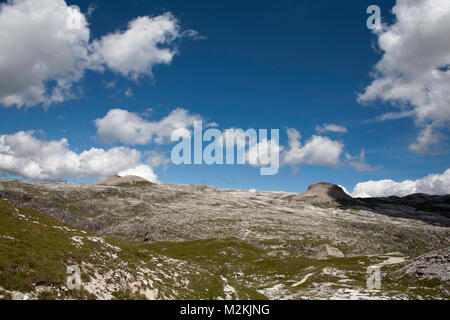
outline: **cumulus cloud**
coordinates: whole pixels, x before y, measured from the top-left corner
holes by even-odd
[[[316,126],[316,132],[321,134],[327,132],[346,133],[347,131],[346,127],[341,125],[324,123],[321,127],[320,125]]]
[[[359,102],[364,103],[380,99],[385,102],[389,102],[402,109],[401,115],[408,115],[414,111],[415,121],[421,132],[416,143],[411,144],[410,149],[418,153],[427,153],[431,147],[439,141],[437,131],[442,127],[446,127],[450,121],[450,54],[450,0],[397,0],[396,4],[393,9],[396,19],[395,23],[389,26],[385,26],[381,31],[375,31],[378,36],[378,46],[384,53],[381,59],[375,66],[372,83],[358,97]]]
[[[113,109],[109,110],[105,117],[94,120],[97,128],[97,133],[100,140],[107,143],[111,143],[118,141],[128,145],[140,145],[149,143],[153,141],[159,144],[169,143],[172,134],[175,130],[178,136],[190,136],[190,129],[196,121],[202,120],[199,115],[190,114],[188,110],[177,108],[171,112],[168,116],[159,121],[149,121],[142,118],[137,114],[121,109]]]
[[[152,176],[150,167],[142,165],[141,160],[142,155],[139,151],[123,147],[118,147],[107,150],[97,148],[93,148],[79,153],[70,150],[67,139],[56,140],[52,141],[45,141],[37,139],[33,132],[25,132],[21,131],[14,134],[0,136],[0,172],[31,179],[61,181],[69,177],[81,178],[82,177],[98,179],[131,169],[145,173],[146,177],[153,177],[156,181],[156,175]]]
[[[406,180],[401,182],[397,182],[389,179],[386,180],[370,181],[358,183],[351,194],[354,197],[371,197],[400,196],[405,196],[410,194],[419,193],[438,195],[450,194],[450,169],[448,169],[442,174],[431,174],[421,179],[415,180]]]
[[[94,57],[99,63],[106,64],[109,69],[122,75],[133,79],[137,79],[142,76],[152,76],[152,69],[155,64],[169,64],[172,60],[177,51],[174,41],[184,35],[181,31],[177,19],[170,13],[166,13],[162,15],[154,17],[143,16],[129,22],[128,29],[124,31],[118,31],[112,34],[107,35],[98,40],[93,42]]]
[[[176,40],[182,37],[198,37],[194,30],[181,31],[178,20],[169,12],[155,17],[144,16],[131,21],[126,30],[108,34],[96,40],[90,41],[90,30],[85,15],[75,6],[68,6],[64,0],[12,0],[0,5],[0,79],[0,104],[7,106],[27,107],[39,104],[48,105],[74,98],[74,88],[83,77],[86,70],[103,71],[105,67],[124,76],[134,79],[144,76],[152,76],[152,68],[158,64],[169,64],[178,51]]]
[[[15,0],[0,5],[0,67],[0,103],[6,106],[29,106],[41,103],[46,105],[56,102],[64,101],[70,94],[72,84],[82,79],[88,55],[89,29],[85,18],[77,9],[67,6],[64,0],[44,0],[40,1],[24,0]],[[74,28],[68,23],[69,18],[76,19],[78,24],[78,28]]]
[[[343,151],[344,146],[342,142],[332,140],[327,137],[313,135],[311,139],[307,141],[303,147],[300,141],[301,137],[300,133],[296,129],[290,128],[287,130],[288,138],[288,147],[282,154],[282,164],[293,166],[304,163],[312,165],[329,166],[334,167],[338,166],[340,157]]]

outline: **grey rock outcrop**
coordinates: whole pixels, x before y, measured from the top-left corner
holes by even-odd
[[[329,258],[344,258],[345,256],[343,252],[338,249],[332,246],[325,244],[326,245],[321,245],[317,250],[317,257],[322,259]]]
[[[433,251],[420,256],[413,261],[407,264],[395,273],[394,277],[398,279],[405,277],[418,277],[430,280],[433,279],[438,279],[442,281],[450,281],[450,247],[442,250]]]

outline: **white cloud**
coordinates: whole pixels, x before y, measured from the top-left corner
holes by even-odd
[[[414,112],[416,124],[421,130],[417,143],[411,145],[411,150],[420,153],[428,152],[431,146],[438,142],[436,131],[440,128],[447,126],[450,121],[450,71],[450,37],[450,0],[398,0],[393,9],[396,19],[395,23],[377,32],[378,38],[378,45],[384,53],[380,61],[376,64],[373,76],[373,81],[357,99],[363,103],[379,99],[393,104],[402,108],[402,115]]]
[[[95,54],[95,59],[99,62],[105,64],[113,71],[133,79],[137,79],[142,76],[152,76],[152,69],[155,64],[169,64],[172,60],[177,51],[174,41],[183,35],[180,29],[177,19],[170,13],[166,13],[152,18],[147,16],[140,17],[130,22],[126,31],[120,31],[104,36],[100,40],[92,42]]]
[[[99,39],[90,42],[90,30],[85,15],[75,6],[68,6],[64,0],[12,0],[0,5],[0,104],[7,106],[28,107],[39,104],[46,106],[74,98],[74,86],[82,80],[85,70],[103,71],[105,66],[113,71],[134,79],[144,76],[152,76],[152,68],[157,64],[169,64],[178,51],[176,40],[182,37],[198,38],[198,34],[193,30],[181,31],[178,20],[169,12],[155,17],[144,16],[131,21],[127,30],[106,35]]]
[[[410,110],[409,111],[391,112],[386,113],[376,117],[374,120],[368,121],[369,122],[381,122],[395,120],[404,118],[411,117],[415,116],[415,112]]]
[[[342,153],[344,146],[341,142],[332,140],[326,137],[313,135],[311,139],[303,146],[302,146],[300,141],[301,137],[300,133],[296,129],[290,128],[287,130],[288,138],[288,147],[282,154],[282,164],[293,166],[304,163],[312,165],[330,166],[335,167],[339,165],[339,159]]]
[[[324,123],[322,126],[318,125],[317,127],[316,125],[316,132],[320,133],[321,134],[327,132],[346,133],[347,131],[346,127],[340,125]]]
[[[97,133],[100,140],[107,143],[119,141],[125,144],[132,145],[146,144],[153,141],[159,144],[169,143],[173,131],[177,131],[181,136],[191,135],[189,128],[193,126],[194,121],[201,120],[200,115],[192,115],[186,109],[178,108],[171,112],[168,116],[159,121],[148,121],[142,118],[138,115],[121,109],[113,109],[109,110],[105,117],[94,120],[97,127]]]
[[[440,139],[440,138],[439,134],[433,131],[433,129],[432,125],[428,125],[420,132],[416,142],[411,144],[409,149],[417,153],[422,154],[428,152],[429,148],[429,146],[437,143]]]
[[[64,0],[43,0],[39,1],[25,0],[14,0],[0,5],[0,103],[8,107],[14,105],[18,107],[35,105],[41,103],[46,105],[63,101],[69,96],[73,84],[82,78],[88,53],[89,31],[86,20],[82,14],[74,8],[68,7]],[[79,28],[71,28],[68,22],[70,16],[80,21]],[[49,81],[53,85],[48,85]]]
[[[431,174],[421,179],[415,180],[406,180],[402,182],[397,182],[390,179],[386,180],[370,181],[358,183],[351,194],[354,197],[381,197],[397,195],[398,196],[403,196],[416,193],[421,193],[439,195],[450,194],[450,169],[448,169],[442,174]]]
[[[123,147],[112,148],[108,150],[93,148],[83,152],[77,153],[69,149],[68,141],[64,138],[60,140],[49,141],[45,141],[37,139],[32,132],[25,132],[21,131],[11,135],[0,135],[0,171],[13,175],[21,176],[25,178],[44,180],[65,180],[66,177],[72,177],[79,178],[84,177],[98,179],[130,169],[137,168],[144,172],[141,161],[141,153],[136,150]],[[152,169],[148,167],[146,174],[148,177],[151,170]]]

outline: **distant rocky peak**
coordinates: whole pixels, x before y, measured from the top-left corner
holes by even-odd
[[[118,175],[111,175],[107,178],[97,183],[99,185],[115,186],[128,185],[150,185],[153,184],[149,181],[141,177],[132,175],[124,176],[122,177]]]
[[[307,190],[307,191],[294,197],[295,200],[304,201],[310,203],[319,203],[338,202],[344,200],[349,201],[353,199],[351,196],[344,192],[342,188],[334,184],[326,182],[318,182],[320,183],[310,185]]]

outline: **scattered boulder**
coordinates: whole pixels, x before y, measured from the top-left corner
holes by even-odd
[[[325,182],[321,182],[309,186],[306,192],[300,194],[293,197],[294,200],[304,201],[308,203],[336,203],[343,200],[346,201],[351,201],[353,198],[349,195],[340,187],[334,184]]]
[[[393,275],[395,279],[400,279],[404,277],[418,277],[429,280],[433,279],[437,279],[446,282],[450,281],[450,246],[448,248],[441,250],[431,252],[420,256],[413,261],[407,264],[397,271]]]
[[[97,183],[99,185],[114,186],[135,185],[146,185],[146,184],[150,185],[153,184],[149,181],[141,177],[131,175],[120,177],[122,176],[116,175],[112,175],[108,177],[108,178]]]
[[[330,258],[344,258],[345,256],[343,252],[338,249],[332,246],[325,244],[326,245],[322,245],[316,249],[318,259],[319,258],[323,258],[321,259]]]

